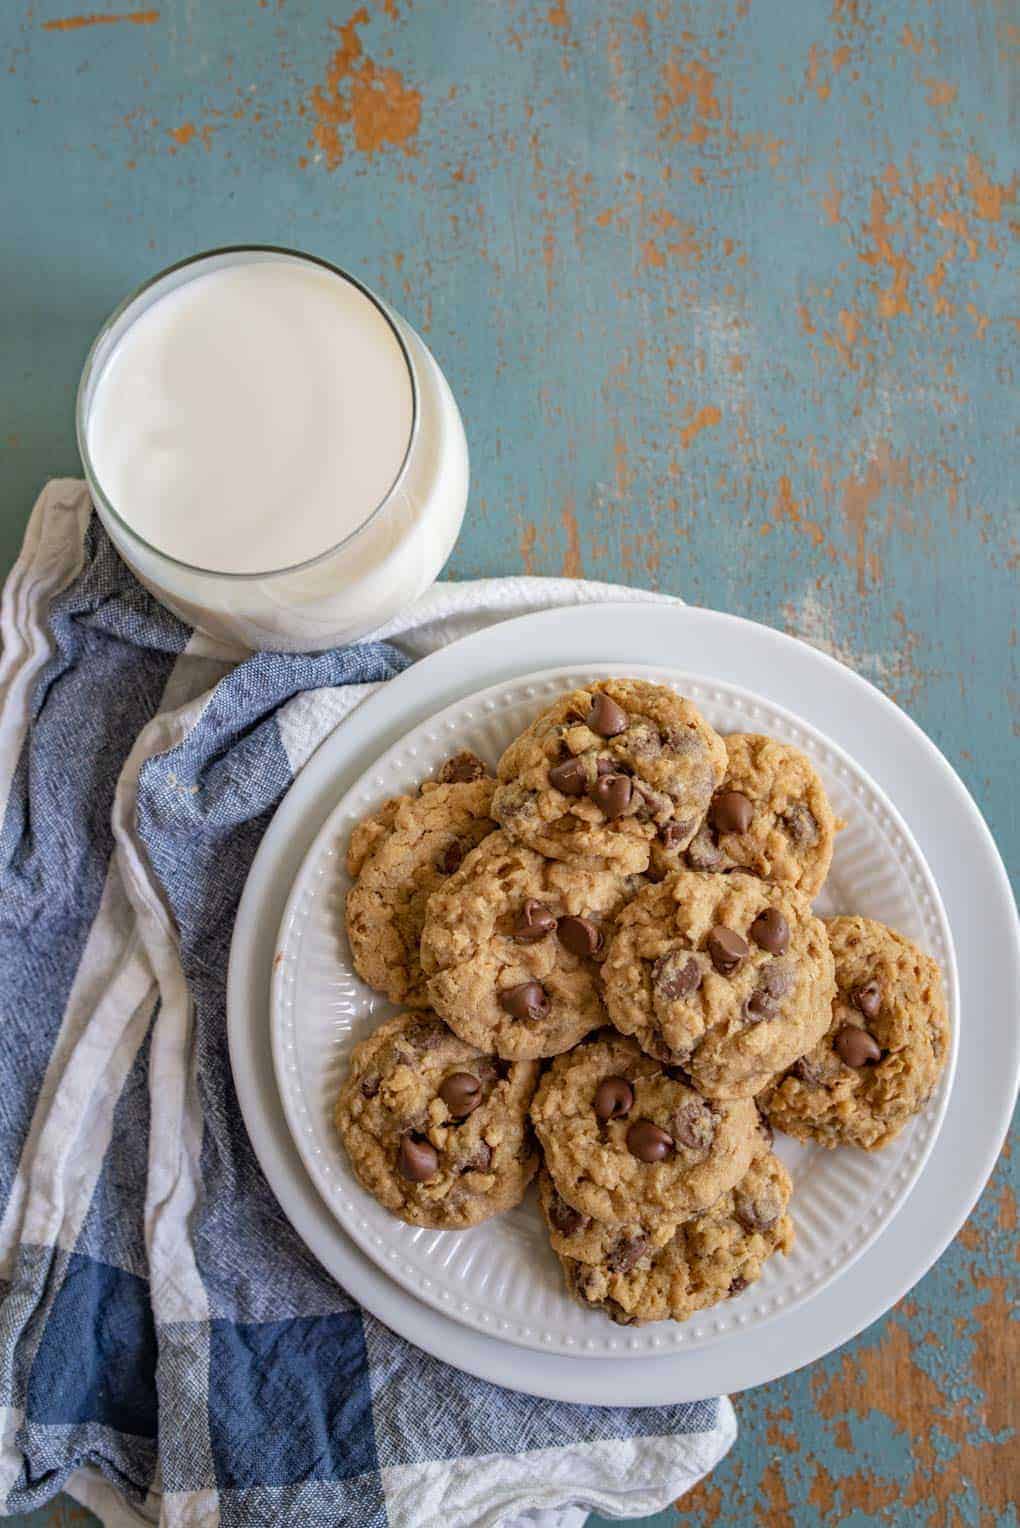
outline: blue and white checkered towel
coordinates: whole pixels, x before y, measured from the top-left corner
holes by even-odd
[[[631,1411],[546,1403],[469,1378],[414,1349],[358,1308],[313,1260],[279,1209],[257,1166],[233,1095],[225,1035],[225,982],[232,923],[247,871],[272,812],[315,746],[374,687],[452,637],[533,608],[639,594],[588,584],[523,578],[440,586],[374,641],[319,655],[239,655],[217,650],[156,605],[117,558],[78,482],[54,482],[42,494],[3,598],[0,703],[0,1510],[28,1510],[67,1488],[111,1523],[164,1521],[175,1525],[350,1524],[357,1528],[582,1523],[586,1508],[624,1517],[654,1512],[687,1489],[726,1452],[736,1429],[728,1400]]]

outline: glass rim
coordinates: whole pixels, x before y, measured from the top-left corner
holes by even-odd
[[[241,582],[260,581],[309,569],[342,552],[372,526],[398,493],[406,476],[420,427],[420,391],[414,360],[387,307],[373,291],[344,268],[321,257],[290,247],[265,244],[239,244],[213,247],[177,261],[155,273],[126,296],[104,321],[88,350],[76,391],[75,422],[77,444],[89,490],[96,502],[130,538],[159,559],[185,571],[209,578]],[[280,256],[314,265],[343,280],[359,291],[383,317],[404,359],[411,390],[412,414],[406,449],[394,479],[379,502],[359,525],[326,549],[296,563],[253,572],[234,572],[210,569],[174,556],[140,534],[115,507],[100,481],[88,448],[85,394],[95,368],[98,351],[114,325],[157,284],[177,272],[221,256],[252,254]]]

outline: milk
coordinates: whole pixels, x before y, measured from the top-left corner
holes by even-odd
[[[341,273],[300,256],[275,251],[239,250],[202,257],[165,274],[125,306],[100,337],[87,364],[79,397],[79,440],[96,506],[124,558],[154,593],[192,625],[247,647],[322,648],[369,632],[429,587],[453,546],[466,504],[468,467],[463,429],[453,396],[432,356],[410,326]]]

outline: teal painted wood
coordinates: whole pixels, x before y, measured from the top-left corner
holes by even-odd
[[[900,702],[948,754],[980,801],[1011,867],[1017,865],[1015,298],[1009,284],[1016,220],[1011,108],[1019,34],[1009,5],[991,0],[718,0],[508,0],[488,3],[285,0],[94,0],[87,15],[74,0],[9,0],[0,19],[0,131],[4,193],[0,472],[0,562],[10,564],[35,492],[47,475],[77,472],[71,413],[78,370],[91,337],[114,302],[153,270],[200,247],[245,240],[293,243],[352,267],[404,311],[438,354],[464,410],[472,450],[473,504],[449,572],[460,577],[526,570],[639,581],[785,628],[841,656]],[[834,1359],[740,1401],[743,1431],[735,1453],[685,1510],[690,1522],[968,1522],[1014,1522],[1007,1483],[1018,1467],[1004,1399],[1016,1173],[1005,1161],[971,1228],[904,1306]]]

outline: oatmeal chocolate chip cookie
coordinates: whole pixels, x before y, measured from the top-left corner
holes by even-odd
[[[724,778],[689,846],[683,852],[659,840],[652,850],[652,869],[660,877],[683,866],[711,873],[741,869],[776,884],[793,888],[812,899],[821,888],[830,867],[837,823],[822,784],[809,759],[798,749],[761,734],[735,734],[724,738],[728,759]]]
[[[613,679],[565,695],[546,711],[507,749],[499,763],[493,813],[510,835],[549,858],[610,865],[624,872],[642,872],[648,866],[651,844],[657,837],[682,850],[692,838],[724,773],[724,744],[691,703],[666,688],[637,680]]]
[[[605,1002],[614,1025],[663,1062],[685,1068],[700,1091],[713,1098],[752,1097],[821,1038],[828,1026],[834,989],[833,968],[824,926],[800,895],[738,871],[724,876],[681,870],[661,883],[647,885],[619,915],[616,932],[602,969]]]
[[[431,1005],[464,1040],[507,1058],[520,1059],[557,1055],[607,1020],[599,992],[598,969],[612,933],[614,913],[637,888],[638,879],[605,869],[579,867],[545,859],[499,831],[488,837],[429,901],[421,943],[421,960]]]
[[[412,1013],[389,1020],[356,1047],[336,1105],[335,1122],[354,1171],[363,1187],[386,1208],[410,1224],[439,1229],[464,1229],[519,1203],[539,1161],[527,1115],[539,1072],[535,1062],[505,1063],[466,1044],[431,1014]]]
[[[489,814],[495,782],[490,777],[449,783],[424,782],[418,796],[402,796],[386,802],[378,813],[357,825],[352,834],[346,857],[347,870],[356,880],[346,897],[346,925],[354,966],[364,981],[396,1003],[421,1009],[429,1006],[419,959],[419,944],[428,896],[456,870],[468,852],[496,828]]]
[[[643,1053],[632,1039],[607,1030],[553,1062],[542,1079],[532,1105],[532,1119],[557,1191],[571,1208],[598,1221],[626,1227],[640,1226],[655,1247],[668,1240],[677,1224],[707,1208],[743,1176],[762,1141],[755,1104],[749,1099],[710,1103],[686,1081]]]
[[[742,1292],[759,1279],[767,1259],[779,1250],[785,1254],[793,1243],[793,1223],[786,1212],[793,1185],[780,1160],[766,1149],[756,1157],[741,1180],[704,1213],[682,1223],[665,1245],[657,1249],[641,1231],[608,1225],[572,1210],[558,1193],[546,1169],[539,1173],[539,1197],[553,1249],[560,1262],[568,1289],[579,1303],[604,1310],[618,1325],[640,1324],[668,1319],[680,1321]]]
[[[800,1139],[816,1141],[829,1147],[850,1143],[871,1151],[889,1143],[924,1105],[937,1084],[949,1055],[949,1023],[938,964],[904,937],[884,925],[859,916],[830,919],[827,926],[835,968],[837,991],[827,1033],[762,1100],[774,1126]]]

